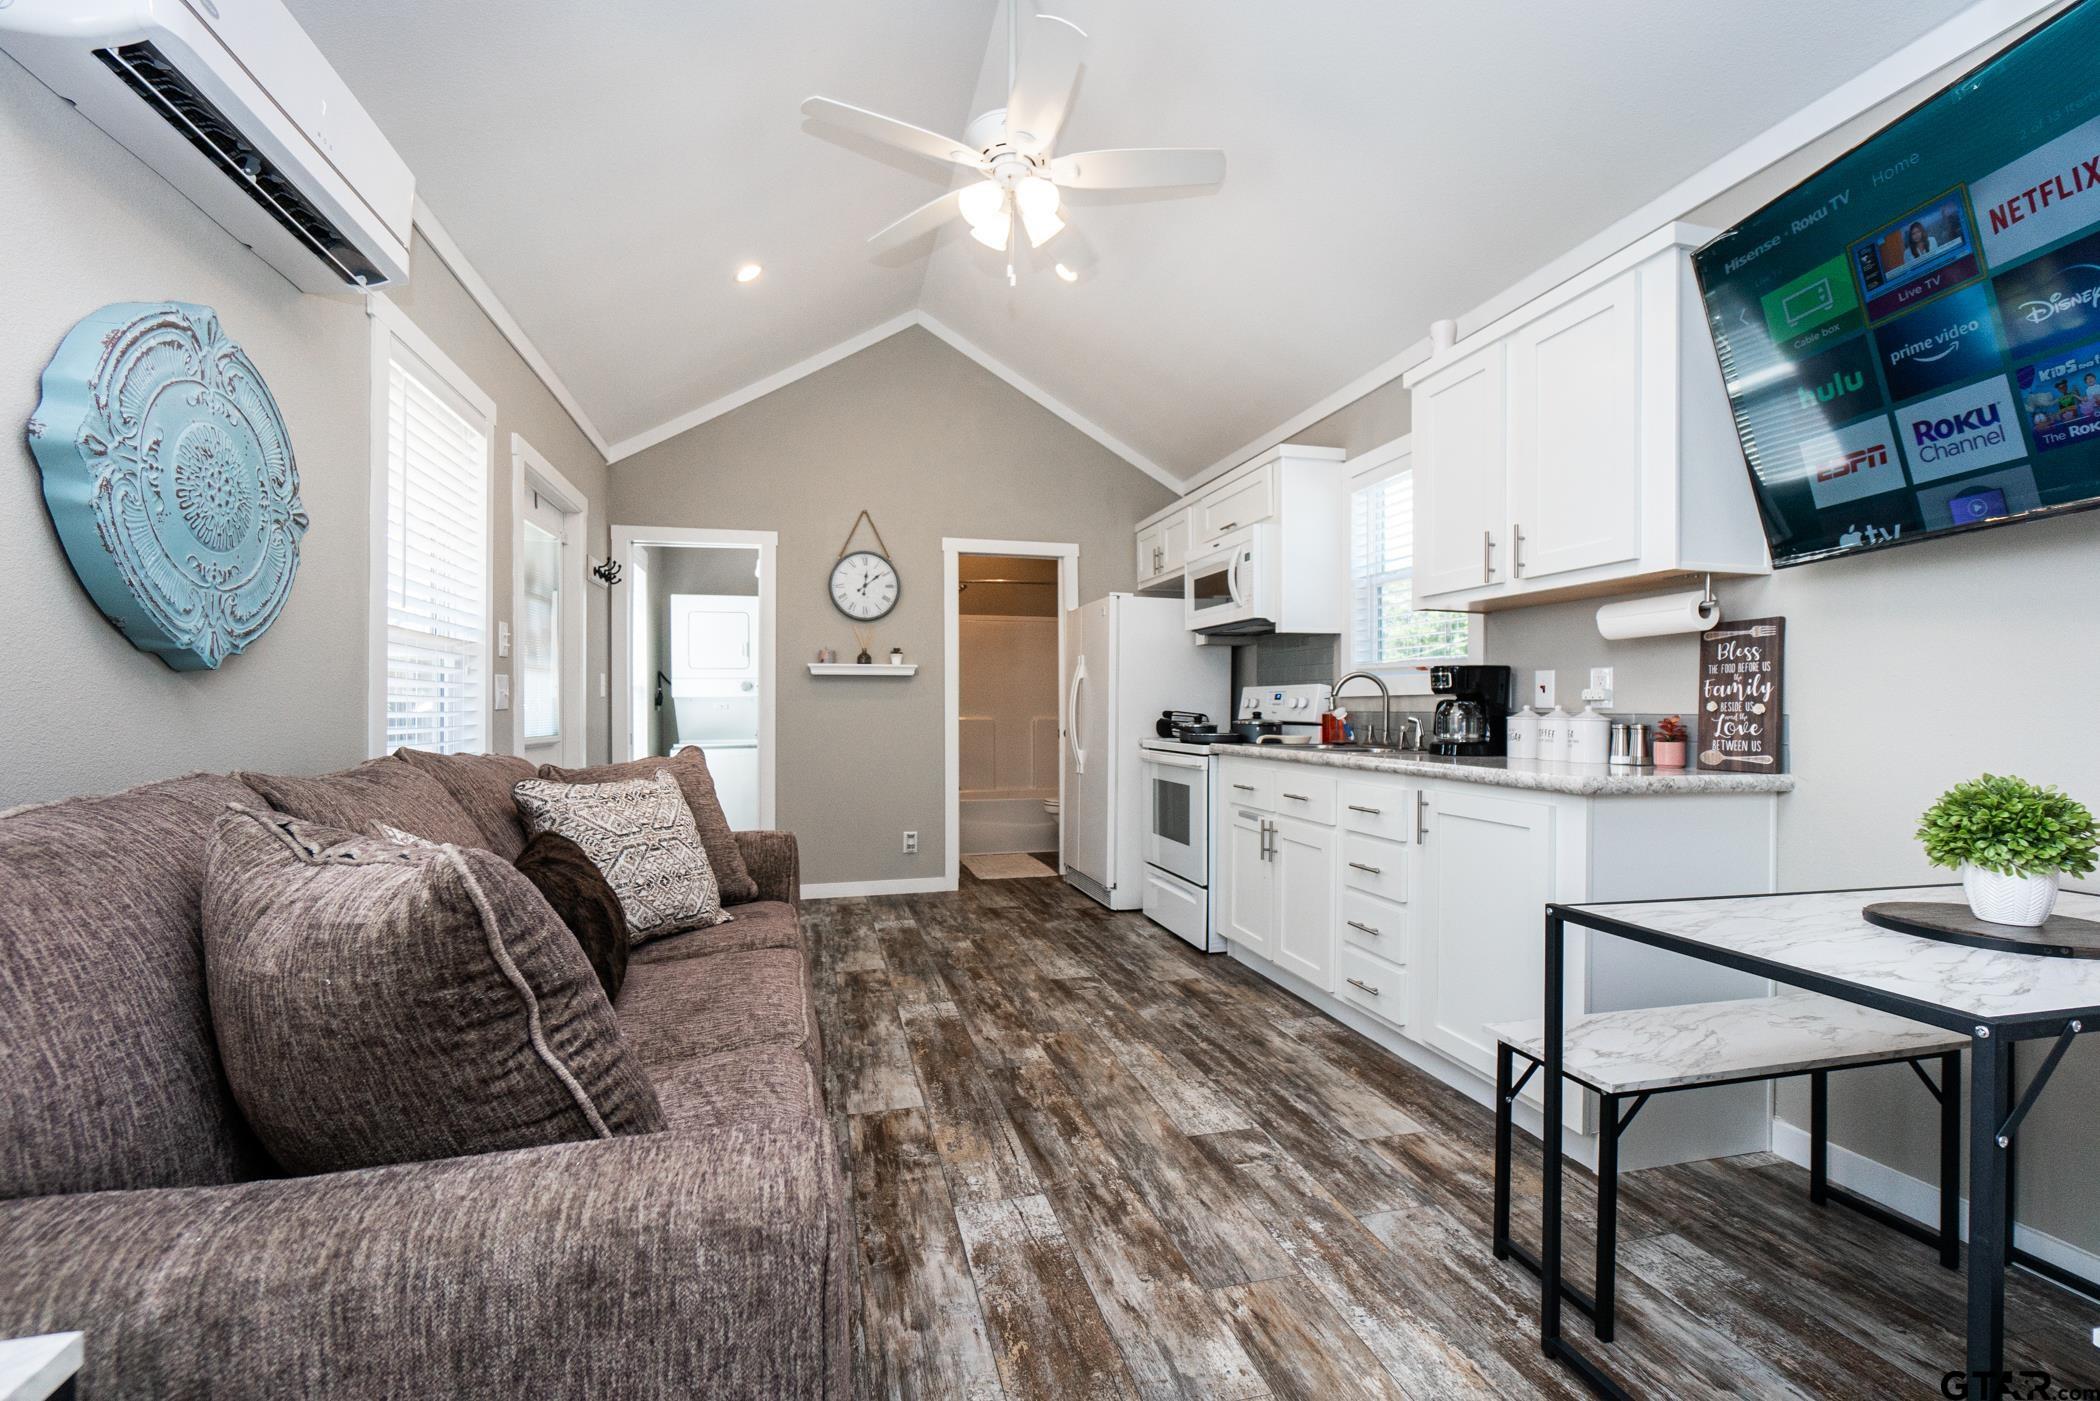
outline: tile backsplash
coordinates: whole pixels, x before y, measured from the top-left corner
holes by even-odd
[[[1326,683],[1337,678],[1340,638],[1331,634],[1273,634],[1234,649],[1232,673],[1235,696],[1245,686]]]

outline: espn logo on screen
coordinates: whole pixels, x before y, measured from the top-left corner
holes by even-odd
[[[1818,509],[1904,488],[1906,482],[1894,448],[1895,438],[1888,415],[1878,415],[1868,420],[1812,439],[1801,446],[1803,468]]]

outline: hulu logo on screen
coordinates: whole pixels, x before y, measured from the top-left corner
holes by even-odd
[[[1767,326],[1775,344],[1797,352],[1848,332],[1864,324],[1849,265],[1840,254],[1762,296],[1761,303]]]

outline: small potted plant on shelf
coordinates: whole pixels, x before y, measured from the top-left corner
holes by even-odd
[[[1949,788],[1923,815],[1917,834],[1932,864],[1959,871],[1970,909],[1980,920],[2032,928],[2046,922],[2054,908],[2062,875],[2082,877],[2094,871],[2100,844],[2100,827],[2086,807],[2054,787],[2041,787],[2016,777],[1987,775]]]
[[[1653,761],[1656,768],[1684,768],[1688,761],[1688,740],[1686,728],[1680,716],[1670,715],[1657,723],[1653,744]]]

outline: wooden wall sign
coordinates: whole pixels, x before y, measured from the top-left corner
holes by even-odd
[[[1781,771],[1784,617],[1724,621],[1722,625],[1701,635],[1699,699],[1696,741],[1696,767],[1706,771],[1771,773]]]

